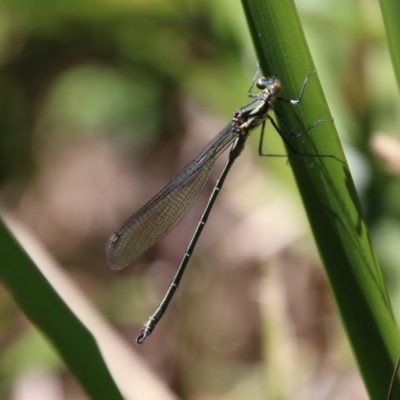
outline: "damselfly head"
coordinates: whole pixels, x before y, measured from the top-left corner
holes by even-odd
[[[281,89],[281,84],[279,80],[275,77],[268,77],[270,78],[260,77],[256,82],[256,87],[261,90],[263,90],[267,89],[271,97],[276,97],[279,93]]]

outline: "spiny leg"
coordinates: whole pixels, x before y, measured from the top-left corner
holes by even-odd
[[[300,92],[298,98],[299,99],[286,99],[279,97],[277,97],[277,100],[289,103],[293,105],[299,105],[302,99],[302,98],[304,91],[309,79],[309,77],[317,72],[315,69],[314,71],[313,71],[307,75],[300,90]]]
[[[288,157],[288,155],[286,154],[277,154],[263,153],[263,147],[264,139],[265,127],[266,123],[265,120],[262,124],[261,129],[259,144],[259,146],[258,150],[259,156],[281,157]],[[283,139],[288,146],[289,147],[291,147],[289,143],[283,138]],[[268,115],[267,119],[270,119],[272,122],[272,120]],[[280,132],[278,132],[281,136]]]
[[[299,153],[292,145],[288,139],[283,133],[275,121],[268,115],[268,118],[273,126],[287,146],[293,155],[298,156],[316,157],[323,158],[331,158],[335,159],[340,162],[344,162],[333,155],[323,154],[303,153]],[[269,157],[290,157],[290,155],[281,155],[265,153],[263,151],[264,136],[265,126],[265,122],[262,127],[260,138],[259,147],[259,155]],[[289,129],[293,134],[292,138],[297,139],[320,123],[323,122],[332,122],[325,120],[319,120],[311,126],[299,134],[296,135],[287,124],[288,123],[284,124],[285,129]]]
[[[321,123],[328,122],[333,122],[333,120],[332,119],[328,120],[321,119],[316,121],[312,125],[301,132],[299,133],[294,132],[287,122],[283,117],[278,110],[271,106],[271,109],[273,109],[276,115],[280,121],[283,125],[285,129],[288,133],[293,139],[298,139],[301,137],[306,133]],[[276,130],[277,129],[278,130],[274,122],[272,122]],[[281,136],[283,135],[280,132]]]
[[[258,96],[258,94],[255,94],[251,93],[252,90],[259,74],[261,69],[259,64],[257,61],[257,69],[252,81],[251,85],[248,91],[247,96],[251,98],[254,98]]]

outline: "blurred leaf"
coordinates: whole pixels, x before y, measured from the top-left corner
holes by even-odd
[[[71,311],[50,285],[28,256],[20,247],[0,220],[0,244],[2,259],[0,271],[0,279],[2,283],[19,306],[32,322],[42,331],[57,350],[68,367],[91,397],[97,399],[123,399],[107,368],[94,338],[82,323]]]
[[[158,123],[157,106],[159,101],[157,97],[158,92],[153,87],[155,82],[146,82],[143,76],[138,76],[134,81],[124,76],[114,69],[94,64],[71,69],[59,77],[58,82],[52,90],[45,105],[40,130],[45,132],[46,139],[51,132],[57,135],[79,135],[112,133],[110,134],[127,133],[145,137],[154,132]]]
[[[400,29],[397,18],[400,12],[400,5],[398,1],[394,0],[380,0],[381,8],[386,30],[393,66],[396,76],[399,87],[400,85],[400,51],[399,47],[400,37]]]

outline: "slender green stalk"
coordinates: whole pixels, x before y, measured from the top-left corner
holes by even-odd
[[[389,48],[396,77],[399,88],[400,86],[400,45],[399,47],[400,39],[400,25],[398,22],[398,18],[400,14],[400,3],[395,0],[380,0],[380,4],[385,26],[388,40]]]
[[[400,337],[394,319],[380,268],[371,244],[362,208],[333,123],[322,123],[293,145],[298,152],[331,155],[335,157],[291,157],[290,161],[318,248],[339,310],[365,383],[371,399],[385,399],[396,360],[400,350]],[[314,67],[294,5],[292,0],[242,0],[248,22],[261,66],[265,75],[276,75],[282,80],[284,88],[283,97],[294,98],[304,78]],[[295,114],[286,112],[287,107],[279,109],[283,116],[298,133],[319,119],[331,119],[330,114],[317,77],[315,75],[307,88],[301,105]],[[393,397],[400,396],[400,386],[396,381]]]
[[[46,336],[56,349],[70,370],[91,398],[96,399],[123,399],[108,370],[93,336],[67,306],[51,286],[29,257],[18,244],[0,220],[0,233],[1,257],[0,280],[21,309],[28,317]]]

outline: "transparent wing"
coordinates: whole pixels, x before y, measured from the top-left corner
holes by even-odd
[[[137,212],[117,231],[109,238],[106,248],[108,261],[112,269],[122,269],[136,259],[145,251],[166,235],[177,225],[193,206],[210,175],[211,169],[216,159],[229,145],[237,135],[232,122],[225,127],[212,141],[208,143],[197,157],[170,181],[168,185],[162,190]]]

